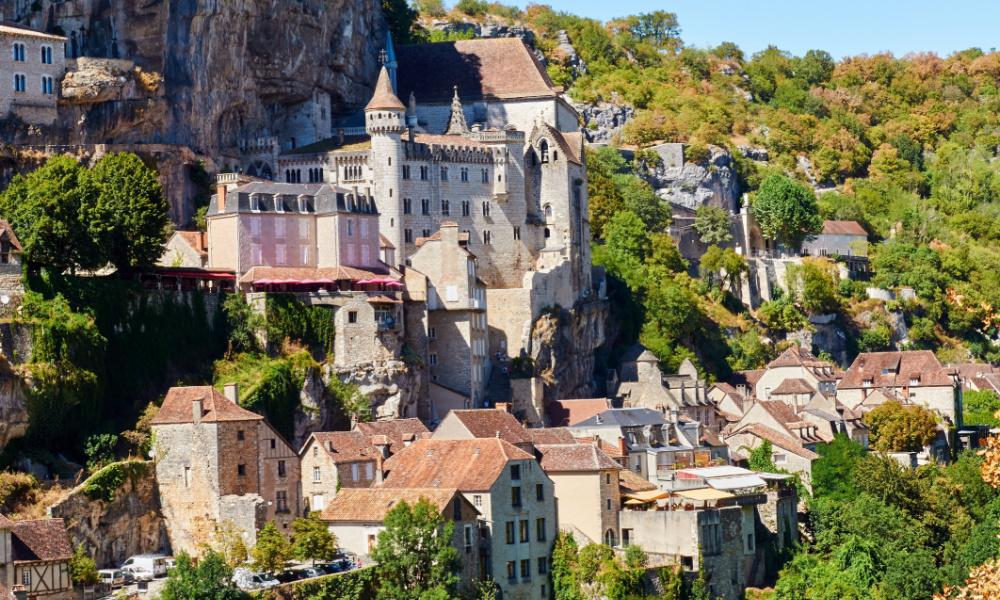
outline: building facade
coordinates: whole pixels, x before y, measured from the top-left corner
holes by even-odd
[[[52,124],[56,118],[56,109],[61,81],[66,69],[65,50],[66,37],[49,34],[0,21],[0,73],[4,79],[0,83],[0,118],[13,114],[25,122],[39,124]]]

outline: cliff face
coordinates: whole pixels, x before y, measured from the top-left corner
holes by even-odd
[[[301,118],[301,104],[313,100],[317,92],[329,95],[329,108],[334,114],[367,99],[385,32],[378,4],[367,0],[243,0],[239,2],[211,0],[42,0],[28,6],[20,0],[0,0],[4,17],[43,30],[60,31],[69,37],[68,55],[129,60],[148,78],[124,93],[64,96],[60,124],[29,143],[122,143],[151,142],[188,145],[200,151],[237,147],[241,141],[274,134],[274,127]]]
[[[529,350],[536,372],[545,384],[544,395],[546,401],[567,398],[584,398],[593,396],[596,391],[594,383],[595,353],[605,342],[605,324],[608,314],[608,304],[602,301],[593,301],[577,305],[572,309],[562,309],[542,315],[533,323]]]

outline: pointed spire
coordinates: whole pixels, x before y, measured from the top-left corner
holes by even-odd
[[[366,111],[373,110],[400,110],[405,111],[406,107],[402,103],[396,96],[393,91],[387,70],[384,65],[380,71],[379,77],[375,87],[374,93],[371,99],[365,108]]]
[[[458,135],[466,133],[468,129],[467,123],[464,114],[464,110],[458,94],[457,84],[454,88],[454,94],[452,102],[450,118],[448,127],[445,133],[448,135]]]

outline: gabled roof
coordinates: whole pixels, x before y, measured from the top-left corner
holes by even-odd
[[[8,240],[16,250],[21,251],[23,250],[22,246],[13,229],[9,222],[3,219],[0,219],[0,236],[6,236]]]
[[[819,455],[813,451],[805,448],[801,441],[793,437],[783,434],[772,428],[762,424],[756,423],[752,423],[738,429],[726,436],[728,437],[742,433],[748,433],[765,440],[769,441],[774,445],[799,456],[811,460],[819,459]]]
[[[37,519],[39,520],[9,521],[2,526],[9,528],[12,534],[13,552],[14,561],[57,561],[68,560],[72,557],[73,552],[63,519]]]
[[[359,422],[356,426],[356,430],[371,437],[382,435],[386,437],[390,445],[390,453],[398,452],[402,447],[419,439],[430,435],[430,430],[417,418],[404,418],[385,421]]]
[[[382,66],[375,87],[373,95],[365,108],[366,111],[373,110],[406,110],[406,108],[393,91],[392,86],[388,72],[385,66]]]
[[[484,491],[490,489],[508,463],[515,460],[534,460],[533,456],[504,440],[493,437],[481,439],[453,440],[423,439],[402,450],[385,461],[383,467],[388,473],[384,487],[416,487],[455,488],[461,491]]]
[[[811,394],[817,392],[806,380],[799,378],[789,378],[782,381],[775,389],[771,391],[771,395]]]
[[[57,42],[66,42],[67,38],[63,36],[47,33],[32,29],[12,23],[6,22],[0,23],[0,35],[6,35],[18,37],[32,37]]]
[[[530,443],[531,440],[526,430],[513,415],[503,410],[491,409],[461,409],[450,411],[446,418],[453,418],[458,420],[474,438],[500,438],[512,444]]]
[[[379,452],[372,443],[371,436],[359,431],[352,431],[348,432],[315,432],[311,436],[315,443],[320,445],[324,452],[331,458],[334,463],[346,463],[364,461],[374,461],[380,456]],[[308,440],[303,449],[308,445]]]
[[[540,462],[542,469],[548,472],[584,472],[622,469],[621,465],[613,460],[594,445],[571,443],[570,444],[536,445],[536,449],[541,455]]]
[[[395,249],[395,247],[389,239],[385,235],[380,233],[379,236],[380,249]]]
[[[792,345],[785,350],[776,358],[767,364],[767,368],[774,368],[796,366],[804,366],[808,363],[817,361],[817,359],[809,352],[796,345]]]
[[[546,408],[550,424],[554,426],[571,426],[591,418],[610,408],[611,404],[607,398],[593,398],[591,399],[566,399],[549,402]]]
[[[228,399],[221,393],[211,386],[184,386],[170,388],[158,412],[151,422],[152,425],[188,424],[193,422],[193,402],[200,400],[202,404],[201,422],[214,422],[257,421],[264,420],[263,416],[243,408]]]
[[[627,348],[621,358],[621,363],[636,362],[659,362],[655,355],[640,343],[635,343]]]
[[[548,97],[556,97],[556,91],[544,68],[540,65],[526,45],[519,38],[491,38],[402,46],[398,48],[397,92],[400,97],[407,98],[413,93],[418,103],[451,103],[456,85],[461,100],[477,101],[486,98],[510,99]]]
[[[203,257],[207,257],[208,253],[206,233],[201,231],[193,231],[177,230],[173,233],[182,239],[197,253]]]
[[[632,492],[654,490],[658,489],[656,485],[650,482],[639,475],[627,469],[624,469],[619,472],[619,487],[624,490]]]
[[[548,427],[546,428],[528,428],[526,430],[533,444],[559,444],[578,443],[570,430],[565,427]]]
[[[391,509],[403,502],[413,505],[422,500],[426,500],[440,513],[444,513],[458,493],[455,488],[398,488],[376,487],[372,488],[342,488],[324,509],[320,519],[330,522],[382,522]]]
[[[826,235],[850,235],[863,236],[867,237],[867,232],[857,221],[849,220],[824,220],[821,234]]]
[[[651,425],[662,425],[666,423],[663,414],[656,410],[647,408],[617,408],[604,411],[572,426],[577,427],[610,426],[621,426],[625,427]]]
[[[867,387],[888,387],[953,386],[954,382],[951,375],[955,370],[943,367],[934,354],[928,350],[915,351],[862,353],[858,355],[837,386],[844,389]]]

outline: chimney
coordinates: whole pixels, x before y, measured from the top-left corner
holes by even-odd
[[[221,183],[217,183],[217,210],[220,212],[224,212],[226,203],[226,194],[227,188],[225,184]]]
[[[203,412],[203,402],[201,398],[199,398],[192,401],[192,420],[195,425],[200,424],[202,418]]]
[[[228,383],[224,385],[224,395],[227,400],[235,404],[238,404],[238,385],[235,383]]]
[[[458,227],[457,223],[453,221],[445,221],[440,225],[441,239],[442,243],[449,246],[457,246],[459,242]]]
[[[497,402],[495,405],[495,409],[501,412],[505,412],[510,413],[510,403],[504,402]]]
[[[628,457],[628,451],[625,440],[624,438],[620,437],[619,440],[619,449],[623,457]],[[596,440],[596,435],[595,438]]]

